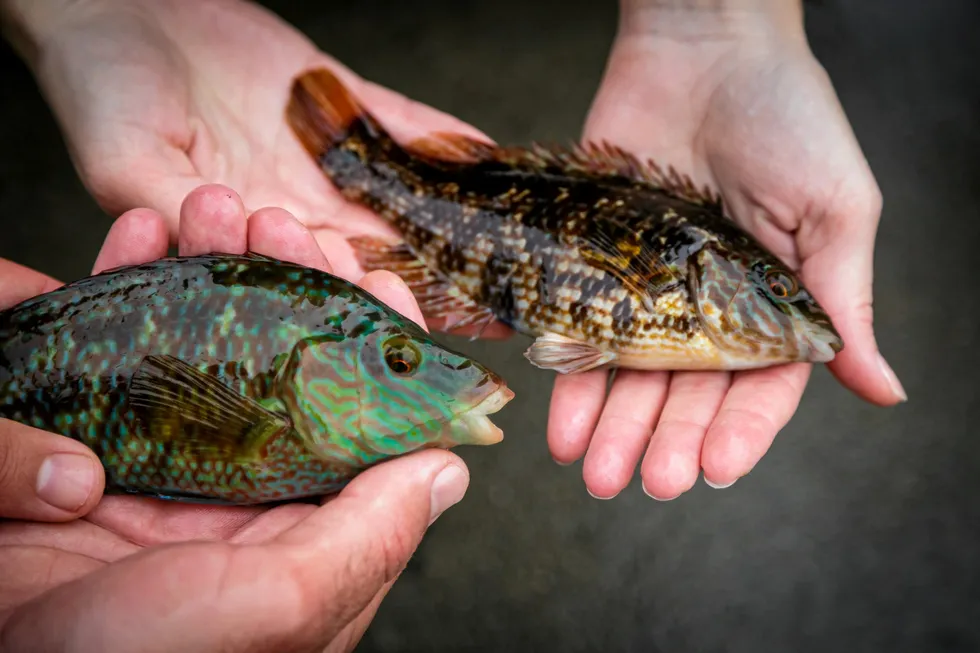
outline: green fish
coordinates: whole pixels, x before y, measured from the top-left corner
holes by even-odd
[[[248,505],[316,497],[338,492],[356,475],[374,464],[423,448],[497,444],[504,434],[488,419],[515,396],[499,376],[481,364],[436,343],[423,329],[353,284],[325,272],[256,255],[210,255],[171,258],[106,271],[33,298],[0,313],[0,417],[73,438],[92,448],[104,465],[109,493],[133,493],[180,501]]]

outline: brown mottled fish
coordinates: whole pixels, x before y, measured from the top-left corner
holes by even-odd
[[[402,237],[396,241],[362,237],[350,240],[366,270],[387,269],[400,275],[413,291],[427,320],[448,318],[447,328],[475,327],[479,333],[495,320],[536,339],[524,355],[538,367],[570,374],[604,366],[652,370],[740,370],[796,361],[829,362],[844,346],[830,319],[789,267],[725,215],[722,199],[671,169],[666,173],[653,162],[642,163],[624,151],[604,143],[571,147],[503,147],[457,134],[437,133],[405,145],[396,143],[331,72],[319,68],[295,79],[285,116],[301,143],[340,192],[384,217]]]

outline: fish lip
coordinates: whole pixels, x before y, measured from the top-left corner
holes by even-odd
[[[490,445],[498,443],[503,440],[503,431],[490,420],[489,415],[495,414],[515,397],[515,393],[505,385],[502,384],[471,409],[457,416],[445,423],[444,428],[449,432],[461,431],[460,435],[453,437],[459,444],[482,445]]]
[[[801,339],[806,351],[808,361],[814,363],[830,363],[843,348],[843,341],[833,328],[810,324],[804,331]]]
[[[516,396],[514,392],[504,384],[501,384],[492,392],[475,406],[467,412],[467,414],[484,415],[484,416],[496,413],[508,403]]]

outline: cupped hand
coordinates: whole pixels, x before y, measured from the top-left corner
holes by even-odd
[[[59,522],[72,520],[89,512],[99,501],[104,485],[104,473],[97,457],[89,448],[74,440],[0,418],[0,519],[18,519]],[[53,290],[61,285],[57,280],[12,262],[0,259],[0,310],[40,294]]]
[[[220,183],[236,189],[249,212],[261,206],[281,206],[311,229],[337,274],[356,279],[363,274],[343,236],[393,233],[370,211],[345,201],[318,169],[287,126],[284,117],[293,77],[311,68],[328,67],[400,138],[412,138],[434,130],[458,131],[478,136],[480,132],[456,119],[361,78],[316,47],[304,35],[259,5],[241,0],[85,0],[67,3],[38,38],[38,56],[28,58],[60,123],[81,178],[103,208],[114,215],[136,207],[152,207],[165,217],[172,238],[176,237],[181,201],[191,190],[205,183]]]
[[[364,473],[324,505],[290,504],[274,507],[223,507],[183,504],[130,496],[105,496],[97,505],[103,482],[101,472],[75,510],[58,513],[51,505],[33,503],[34,482],[14,483],[24,503],[8,501],[7,487],[0,482],[0,517],[60,521],[92,510],[82,519],[59,524],[24,521],[0,522],[0,640],[12,650],[215,650],[350,650],[360,638],[385,595],[435,517],[463,497],[469,477],[464,463],[449,451],[429,450],[381,464]],[[311,233],[282,208],[261,208],[248,217],[239,196],[223,186],[207,185],[192,191],[181,206],[179,254],[250,251],[331,271]],[[168,246],[167,223],[156,211],[137,209],[124,213],[114,224],[97,259],[94,272],[164,257]],[[359,285],[419,324],[422,318],[408,288],[393,274],[375,271],[359,281]],[[58,286],[57,281],[7,263],[0,271],[0,291],[6,305]],[[2,421],[3,441],[15,435],[19,446],[7,451],[26,450],[42,439],[49,450],[58,449],[95,460],[91,452],[71,440]],[[30,457],[0,458],[0,478],[20,479]]]
[[[311,160],[283,119],[293,78],[308,69],[328,66],[399,139],[411,139],[435,130],[457,131],[485,138],[478,130],[452,117],[365,80],[319,50],[304,35],[261,6],[244,0],[57,0],[63,5],[57,17],[48,17],[45,29],[37,29],[37,56],[27,58],[59,122],[80,177],[100,205],[113,216],[136,207],[150,207],[164,215],[172,240],[177,234],[181,201],[191,190],[205,183],[221,183],[237,190],[249,212],[263,206],[283,207],[309,228],[337,274],[352,281],[365,274],[346,238],[357,235],[395,235],[386,223],[369,210],[346,201]],[[484,330],[483,337],[504,338],[512,332],[498,322]],[[428,326],[439,329],[441,321]]]
[[[825,72],[810,52],[799,24],[773,24],[730,21],[720,26],[691,10],[672,15],[651,10],[630,15],[630,8],[658,3],[624,1],[624,20],[586,124],[585,139],[610,141],[640,156],[691,174],[698,186],[708,184],[721,191],[733,217],[800,273],[803,281],[829,313],[846,346],[829,367],[846,387],[875,404],[890,405],[906,399],[900,383],[877,349],[872,326],[872,256],[881,205],[880,192]],[[692,487],[702,469],[706,482],[715,487],[729,486],[755,466],[796,410],[810,372],[810,365],[796,364],[735,373],[650,373],[619,371],[606,398],[607,371],[557,378],[551,409],[549,444],[557,460],[568,463],[584,456],[583,477],[592,495],[610,498],[626,487],[642,455],[641,477],[645,491],[656,498],[671,500]],[[697,20],[708,20],[700,34]]]

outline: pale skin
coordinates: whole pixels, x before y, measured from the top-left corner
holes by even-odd
[[[293,504],[274,508],[205,507],[124,496],[102,496],[104,477],[95,454],[77,442],[0,419],[0,517],[8,519],[0,525],[0,642],[10,650],[117,650],[138,651],[209,650],[238,651],[279,650],[349,651],[357,644],[390,587],[418,545],[427,527],[446,509],[463,497],[469,478],[464,462],[452,453],[432,449],[373,467],[321,506]],[[179,254],[188,255],[217,251],[236,253],[250,250],[330,271],[330,267],[309,231],[281,208],[260,209],[248,217],[236,193],[225,187],[210,185],[194,190],[182,205]],[[153,260],[167,254],[168,239],[166,221],[155,211],[138,209],[123,213],[110,230],[93,271]],[[60,282],[7,261],[0,261],[0,307],[59,286]],[[416,321],[421,319],[408,288],[393,274],[381,271],[361,278],[359,285]],[[85,488],[79,485],[79,466],[90,472]],[[74,466],[76,484],[62,482]],[[52,473],[41,472],[46,460]]]
[[[81,177],[100,203],[113,214],[136,207],[152,207],[163,215],[176,238],[181,199],[205,181],[225,183],[240,193],[247,208],[282,206],[308,226],[339,275],[356,278],[361,274],[345,236],[391,233],[376,215],[344,201],[300,148],[281,116],[293,76],[320,65],[330,66],[400,141],[440,130],[482,136],[475,127],[363,79],[315,47],[295,29],[260,8],[239,0],[87,0],[42,12],[25,0],[4,0],[29,37],[18,40],[60,122]],[[639,155],[672,165],[721,190],[735,217],[802,273],[803,281],[832,316],[846,347],[829,367],[842,384],[866,400],[885,407],[905,400],[904,389],[877,350],[872,323],[872,252],[883,200],[827,77],[807,47],[799,0],[622,0],[620,30],[582,136],[610,140]],[[812,368],[806,364],[737,373],[619,373],[608,396],[605,370],[556,378],[547,437],[552,456],[563,465],[582,459],[584,484],[593,497],[612,498],[624,489],[638,468],[645,492],[658,499],[675,499],[693,486],[701,473],[712,486],[728,486],[751,471],[795,412]],[[485,335],[507,336],[506,329],[496,328]]]

